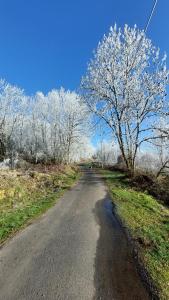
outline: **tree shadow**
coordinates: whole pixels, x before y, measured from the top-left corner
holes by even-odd
[[[100,228],[100,233],[97,245],[94,268],[95,268],[94,282],[95,286],[95,294],[93,300],[112,300],[110,299],[119,300],[146,300],[151,299],[142,283],[141,279],[138,274],[133,257],[132,258],[131,248],[122,227],[116,218],[113,212],[114,208],[108,194],[107,194],[105,198],[97,202],[95,208],[93,212],[97,222]]]

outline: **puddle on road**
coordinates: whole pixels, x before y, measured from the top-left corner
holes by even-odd
[[[128,242],[126,237],[121,226],[117,220],[112,212],[113,208],[112,204],[108,195],[102,200],[98,201],[94,210],[94,214],[98,223],[100,227],[100,234],[99,239],[97,243],[97,247],[95,261],[95,275],[94,279],[96,292],[93,300],[136,300],[146,300],[151,299],[142,282],[140,277],[137,272],[134,260],[132,256]]]

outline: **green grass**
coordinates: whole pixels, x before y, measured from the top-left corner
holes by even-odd
[[[16,172],[9,172],[4,174],[6,175],[0,173],[0,237],[0,243],[4,242],[8,238],[21,228],[25,227],[32,219],[40,215],[53,205],[59,197],[63,194],[65,190],[72,186],[75,181],[79,178],[80,174],[77,170],[71,168],[67,168],[61,172],[54,172],[47,174],[35,172],[33,177],[29,176],[17,176]]]
[[[114,204],[116,205],[117,213],[128,228],[132,236],[138,243],[138,250],[144,264],[159,292],[160,299],[165,300],[169,300],[169,209],[164,206],[151,196],[145,193],[136,191],[129,186],[127,178],[122,173],[105,170],[101,170],[109,188]]]

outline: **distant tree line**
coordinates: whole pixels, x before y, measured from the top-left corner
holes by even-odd
[[[31,97],[26,96],[23,90],[15,86],[13,86],[1,79],[0,84],[0,161],[2,161],[6,158],[10,158],[11,164],[18,157],[33,163],[42,162],[65,163],[69,163],[73,160],[77,160],[84,155],[83,151],[89,151],[90,146],[87,136],[89,122],[89,118],[86,105],[81,100],[79,96],[74,92],[66,91],[62,88],[59,90],[52,90],[46,95],[40,92]]]

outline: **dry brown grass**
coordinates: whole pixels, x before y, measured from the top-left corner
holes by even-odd
[[[47,168],[39,165],[32,168],[26,171],[22,170],[6,171],[0,171],[0,242],[7,238],[11,233],[17,230],[21,227],[31,218],[41,213],[51,206],[62,193],[66,189],[70,187],[77,178],[79,173],[75,167],[65,166],[51,166]]]

